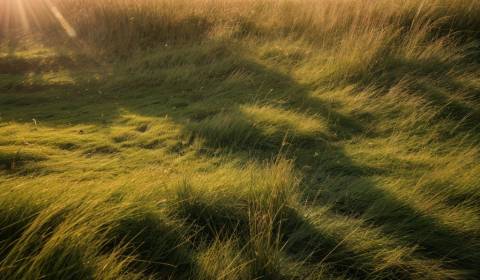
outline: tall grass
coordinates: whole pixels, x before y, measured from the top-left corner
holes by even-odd
[[[480,275],[480,242],[479,81],[480,2],[475,0],[278,0],[3,0],[0,7],[0,279],[446,279],[477,279]]]
[[[384,0],[366,3],[358,0],[330,1],[267,1],[230,1],[214,0],[176,1],[108,1],[71,0],[63,1],[24,1],[4,1],[2,9],[3,16],[1,34],[5,36],[9,31],[19,29],[50,32],[56,31],[62,33],[64,28],[53,10],[57,10],[76,31],[77,38],[104,47],[119,49],[127,49],[132,47],[159,46],[169,43],[210,38],[219,38],[241,36],[254,36],[266,38],[289,37],[308,40],[320,46],[331,46],[342,40],[353,36],[380,35],[378,44],[383,45],[397,37],[401,42],[404,36],[415,38],[419,44],[423,40],[452,34],[457,35],[474,34],[480,25],[478,18],[479,3],[471,0],[459,0],[449,1],[439,0],[421,1],[417,0],[399,1]],[[26,16],[28,24],[21,19]]]

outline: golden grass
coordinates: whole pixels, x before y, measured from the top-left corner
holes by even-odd
[[[4,0],[0,6],[0,275],[5,279],[475,279],[479,278],[480,238],[479,58],[480,2],[473,0],[335,0],[175,0]]]

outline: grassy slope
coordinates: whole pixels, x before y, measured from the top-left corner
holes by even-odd
[[[476,44],[479,8],[475,1],[431,1],[429,8],[410,0],[399,6],[387,1],[367,5],[361,1],[324,1],[322,6],[284,1],[277,5],[267,2],[195,2],[194,9],[180,1],[154,8],[149,0],[137,6],[99,1],[89,7],[84,0],[57,2],[78,33],[68,44],[59,43],[55,27],[46,15],[40,32],[3,44],[0,63],[0,274],[7,279],[70,278],[121,279],[166,278],[223,279],[360,279],[371,278],[474,279],[480,277],[480,206],[479,121],[480,69]],[[70,5],[80,5],[88,16],[80,17]]]

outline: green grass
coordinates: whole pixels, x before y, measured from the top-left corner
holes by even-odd
[[[478,56],[480,7],[476,1],[406,1],[401,4],[387,0],[372,3],[361,0],[330,1],[314,4],[306,0],[273,2],[244,0],[232,3],[221,1],[170,2],[164,1],[121,2],[74,0],[54,2],[77,34],[72,39],[48,11],[48,0],[26,11],[35,17],[26,32],[15,18],[0,23],[0,269],[1,279],[476,279],[480,278],[480,65]]]

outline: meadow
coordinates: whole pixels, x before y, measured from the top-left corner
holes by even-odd
[[[337,279],[480,279],[480,1],[474,0],[5,0],[0,2],[0,279]]]

